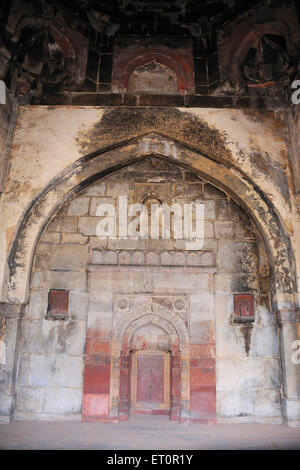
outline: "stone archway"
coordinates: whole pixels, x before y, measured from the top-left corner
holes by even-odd
[[[179,316],[162,306],[152,302],[149,302],[136,308],[124,315],[116,326],[112,338],[111,370],[110,387],[110,396],[109,417],[113,420],[127,420],[129,415],[129,364],[130,342],[135,330],[146,324],[151,323],[160,327],[168,333],[171,341],[171,411],[170,416],[172,421],[184,422],[189,420],[190,400],[189,365],[189,339],[186,327]]]
[[[113,77],[112,86],[115,91],[127,90],[130,77],[134,71],[144,64],[155,63],[166,66],[176,74],[178,91],[185,91],[190,92],[194,87],[194,80],[192,68],[192,61],[189,55],[189,47],[186,51],[178,50],[159,44],[149,46],[140,44],[137,46],[132,46],[128,51],[128,48],[125,55],[121,49],[120,53],[115,55],[113,69]]]
[[[295,309],[296,278],[294,264],[294,256],[289,237],[280,218],[275,209],[273,204],[260,188],[245,175],[240,173],[237,169],[233,170],[214,160],[169,138],[154,133],[150,133],[132,141],[121,144],[119,148],[107,149],[92,154],[79,160],[64,171],[49,184],[31,204],[26,211],[20,223],[8,260],[10,275],[8,298],[11,303],[26,303],[28,298],[28,288],[34,252],[42,232],[51,218],[63,204],[84,188],[98,179],[136,162],[154,155],[183,167],[205,178],[232,196],[234,200],[251,214],[264,240],[267,249],[273,280],[273,305],[275,309]]]
[[[116,171],[131,164],[148,158],[153,155],[187,169],[191,172],[204,177],[231,195],[252,216],[264,239],[269,257],[269,262],[273,276],[273,307],[282,311],[282,318],[288,320],[295,314],[294,294],[296,287],[294,264],[294,257],[289,237],[281,220],[273,204],[260,188],[247,176],[243,174],[237,169],[227,168],[221,163],[162,135],[152,133],[119,145],[118,149],[106,149],[83,158],[65,170],[42,191],[38,197],[34,199],[20,222],[9,260],[10,274],[9,297],[10,303],[26,303],[28,296],[28,285],[34,253],[42,232],[53,215],[63,204],[84,188],[100,178]],[[181,417],[188,419],[189,400],[181,393]],[[122,346],[116,359],[116,369],[121,366]],[[180,362],[183,366],[182,350],[187,354],[185,348],[179,350],[181,354]],[[119,388],[120,375],[111,378],[117,380]],[[115,408],[115,401],[111,409]],[[287,361],[288,357],[283,358]]]

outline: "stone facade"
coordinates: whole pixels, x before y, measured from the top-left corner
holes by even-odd
[[[0,105],[0,166],[1,170],[0,175],[0,193],[2,193],[6,177],[7,172],[8,160],[7,156],[9,153],[9,148],[11,139],[11,135],[14,125],[15,118],[13,101],[11,97],[7,91],[6,98],[6,103]]]
[[[243,1],[197,2],[172,0],[166,12],[161,2],[110,2],[48,2],[11,0],[0,6],[0,78],[7,86],[7,104],[0,107],[0,420],[21,419],[67,419],[113,421],[126,420],[132,412],[167,413],[174,422],[284,422],[297,427],[300,422],[300,330],[299,113],[295,89],[299,76],[299,9],[295,1],[254,2],[251,9]],[[178,225],[188,204],[200,204],[205,217],[199,245],[190,247],[178,234],[182,228],[192,232],[200,216],[194,213],[190,226]],[[153,238],[150,219],[145,222],[154,203],[164,214]],[[141,390],[149,400],[139,408],[137,397]],[[111,212],[103,226],[102,204]],[[152,405],[153,391],[162,398],[160,405]],[[109,227],[112,231],[107,238],[98,234]],[[145,218],[135,221],[136,212]]]
[[[225,193],[201,178],[193,176],[176,165],[151,157],[144,162],[132,165],[88,187],[61,209],[50,221],[42,236],[36,251],[32,274],[29,303],[22,320],[17,382],[17,397],[15,419],[66,419],[81,418],[82,394],[84,394],[83,415],[88,419],[111,419],[115,417],[110,404],[110,392],[119,395],[119,389],[112,390],[112,362],[116,353],[116,330],[124,319],[132,326],[131,314],[138,318],[149,311],[149,317],[168,318],[175,329],[169,338],[177,344],[179,336],[171,316],[178,314],[187,339],[183,350],[189,355],[188,416],[192,421],[203,422],[218,419],[282,422],[278,330],[274,316],[269,309],[269,292],[264,290],[261,284],[261,274],[266,281],[268,274],[262,242],[253,223],[242,209]],[[95,213],[100,204],[111,202],[117,207],[119,195],[128,196],[128,204],[139,203],[150,193],[165,203],[203,201],[205,209],[205,240],[202,252],[183,250],[183,240],[167,239],[129,239],[101,240],[96,235],[96,226],[100,219]],[[255,323],[248,324],[235,324],[233,318],[233,293],[246,293],[254,294],[256,309]],[[66,320],[47,319],[48,293],[50,289],[66,289],[70,291],[69,312]],[[137,349],[166,349],[156,341],[148,345],[149,330],[144,328],[134,343]],[[119,341],[121,353],[124,332],[120,331]],[[173,347],[168,343],[167,350]]]

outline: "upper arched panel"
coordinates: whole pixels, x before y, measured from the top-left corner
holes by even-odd
[[[276,267],[273,271],[275,286],[274,294],[279,305],[293,305],[293,297],[295,286],[293,262],[293,257],[289,239],[279,218],[272,204],[260,189],[247,178],[236,170],[232,171],[220,164],[200,154],[158,134],[149,134],[116,148],[103,150],[79,161],[53,180],[49,184],[31,204],[21,222],[10,254],[9,263],[11,272],[9,297],[12,301],[25,302],[27,298],[28,284],[34,252],[41,234],[50,219],[61,206],[76,193],[98,179],[132,163],[140,161],[152,155],[156,155],[161,158],[183,167],[196,174],[205,178],[227,192],[249,213],[259,229],[264,239],[270,259],[270,264]]]
[[[165,67],[161,74],[161,80],[166,81],[173,73],[176,80],[177,92],[183,92],[190,93],[194,91],[194,84],[193,61],[191,44],[189,41],[178,45],[178,47],[170,47],[164,44],[149,44],[139,41],[138,43],[128,44],[124,46],[123,41],[117,41],[114,51],[112,78],[112,92],[122,92],[127,91],[130,87],[130,79],[132,79],[132,74],[139,70],[141,66],[148,64],[160,64],[161,68]],[[144,79],[144,87],[141,83],[138,92],[156,92],[148,89]],[[159,92],[164,93],[163,86]]]

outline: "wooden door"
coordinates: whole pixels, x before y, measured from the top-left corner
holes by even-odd
[[[170,354],[162,351],[144,350],[133,352],[132,359],[131,376],[131,411],[134,413],[168,414],[170,409]]]
[[[162,355],[141,355],[138,356],[137,367],[137,403],[143,403],[147,406],[155,403],[159,404],[164,402],[164,359]]]

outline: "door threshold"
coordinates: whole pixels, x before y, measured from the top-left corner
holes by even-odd
[[[143,409],[131,409],[130,412],[130,414],[147,415],[170,415],[170,410],[152,409],[147,410]]]

